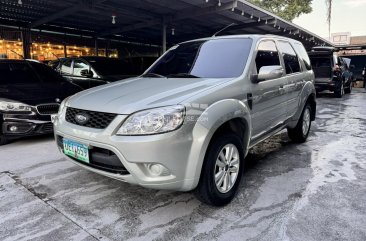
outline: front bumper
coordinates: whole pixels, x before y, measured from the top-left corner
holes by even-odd
[[[143,136],[119,136],[114,135],[127,116],[125,115],[119,115],[104,129],[98,129],[81,126],[70,123],[65,120],[65,112],[54,119],[54,130],[56,141],[58,141],[59,150],[62,152],[62,138],[69,139],[87,145],[89,149],[91,160],[91,164],[86,164],[67,156],[68,159],[81,166],[96,173],[133,184],[141,185],[148,188],[184,191],[192,190],[198,182],[199,176],[195,176],[196,172],[192,171],[192,167],[200,163],[199,158],[199,153],[194,153],[201,148],[192,148],[193,139],[192,134],[193,124],[185,124],[179,129],[175,131],[163,134]],[[152,164],[159,164],[165,167],[166,171],[161,175],[154,175],[149,168]],[[114,155],[120,163],[116,163]],[[100,154],[101,150],[105,154]],[[113,161],[108,162],[108,158]]]
[[[27,136],[33,136],[38,135],[49,134],[53,132],[53,126],[51,122],[50,116],[43,115],[39,115],[33,112],[29,114],[1,114],[1,133],[9,139],[14,139]]]

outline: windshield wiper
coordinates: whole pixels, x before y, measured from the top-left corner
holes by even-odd
[[[200,78],[200,77],[187,73],[178,73],[176,74],[171,74],[167,75],[167,78]]]
[[[143,77],[148,77],[163,78],[167,78],[165,76],[155,73],[147,73],[140,76]]]

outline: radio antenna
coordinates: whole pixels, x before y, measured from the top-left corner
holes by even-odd
[[[212,36],[212,37],[216,37],[217,35],[218,34],[229,28],[234,25],[236,24],[234,23],[232,23],[228,25],[223,28],[217,32],[213,35]]]

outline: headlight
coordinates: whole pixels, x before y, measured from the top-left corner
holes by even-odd
[[[26,112],[26,113],[31,112],[31,106],[19,102],[8,100],[0,100],[0,111],[3,112],[7,112],[11,113],[13,112],[17,113]]]
[[[128,117],[126,121],[122,125],[120,129],[118,130],[117,135],[146,135],[157,134],[172,131],[178,129],[183,123],[185,112],[185,108],[182,106],[168,106],[170,107],[165,107],[147,110],[135,113]]]
[[[58,114],[59,116],[61,114],[66,105],[67,100],[71,97],[68,97],[64,99],[61,103],[59,107]]]

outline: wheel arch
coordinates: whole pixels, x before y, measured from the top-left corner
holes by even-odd
[[[216,138],[226,131],[238,133],[243,144],[244,152],[245,150],[244,157],[247,154],[251,135],[251,126],[250,111],[246,103],[232,99],[227,100],[222,100],[212,105],[203,112],[199,121],[198,120],[193,129],[193,139],[192,148],[186,173],[193,172],[195,181],[192,189],[196,187],[199,181],[205,156],[208,148],[213,139]]]

